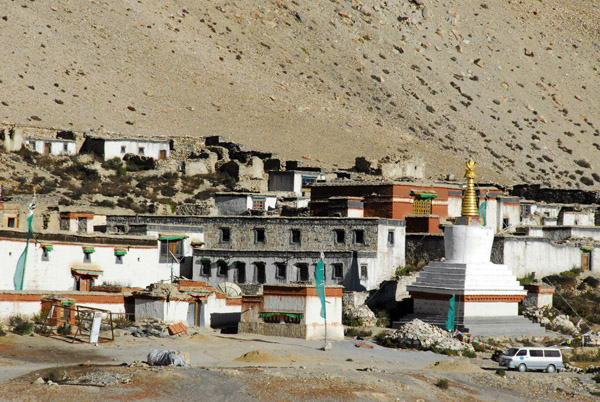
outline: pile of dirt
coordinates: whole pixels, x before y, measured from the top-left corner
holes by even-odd
[[[471,363],[463,361],[449,360],[444,360],[433,363],[426,367],[426,369],[441,371],[445,371],[450,372],[450,371],[457,372],[483,372],[483,370]]]
[[[275,356],[268,352],[261,350],[254,350],[249,352],[248,352],[235,359],[235,361],[249,363],[268,363],[283,362],[282,358]]]

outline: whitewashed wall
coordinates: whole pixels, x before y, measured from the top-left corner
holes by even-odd
[[[394,276],[396,269],[405,265],[405,248],[406,226],[391,226],[380,224],[378,228],[377,240],[378,244],[377,249],[377,255],[374,262],[372,258],[359,258],[358,274],[360,277],[360,263],[364,263],[368,264],[368,276],[367,280],[361,279],[360,283],[368,290],[377,289],[382,281],[389,280]],[[394,231],[394,245],[388,245],[388,231]]]
[[[583,211],[581,212],[564,212],[562,220],[562,225],[569,226],[594,226],[595,222],[594,211]]]
[[[170,150],[169,143],[168,141],[163,142],[136,140],[105,140],[104,157],[107,160],[117,157],[122,158],[127,153],[139,155],[139,148],[144,147],[144,152],[143,156],[151,157],[155,159],[159,159],[161,149],[162,150],[166,151],[166,156],[168,159]],[[123,146],[126,148],[124,153],[120,152]]]
[[[200,308],[201,308],[200,319],[199,323],[200,327],[209,328],[211,327],[211,315],[214,313],[241,313],[241,305],[227,305],[227,300],[222,298],[217,298],[214,293],[207,297],[207,298]]]
[[[521,278],[527,276],[534,271],[536,278],[541,278],[546,276],[581,267],[581,251],[578,245],[559,244],[553,243],[547,239],[537,238],[514,238],[506,237],[504,240],[504,262],[512,271],[517,278]],[[592,258],[592,270],[594,270],[595,262],[596,258]]]
[[[170,266],[166,264],[159,264],[159,252],[158,247],[147,248],[137,247],[130,247],[128,252],[123,258],[123,264],[118,264],[114,252],[115,246],[100,246],[91,244],[96,250],[91,256],[91,264],[84,263],[83,244],[64,244],[49,242],[55,249],[49,252],[48,262],[42,259],[43,251],[41,244],[31,240],[29,245],[24,284],[24,290],[73,290],[75,286],[75,280],[72,274],[71,268],[82,268],[99,269],[103,270],[103,274],[98,277],[95,284],[111,283],[137,287],[145,287],[152,283],[170,279]],[[25,241],[1,239],[0,244],[0,257],[3,261],[3,268],[0,274],[0,289],[14,289],[13,278],[17,262],[25,247]],[[179,270],[177,265],[177,276]]]
[[[50,140],[32,139],[27,139],[26,142],[32,146],[33,150],[41,154],[45,154],[45,143],[51,143],[51,154],[54,155],[68,154],[69,155],[76,155],[77,151],[75,142],[69,141]],[[64,149],[66,144],[66,150]]]
[[[186,322],[187,319],[188,301],[178,300],[173,300],[167,301],[163,299],[147,299],[135,298],[135,314],[136,320],[149,317],[154,318],[169,323]]]
[[[309,297],[303,300],[306,300],[304,321],[306,325],[306,339],[313,340],[320,340],[325,338],[325,324],[324,319],[320,316],[321,308],[321,302],[319,297]],[[327,340],[344,340],[344,328],[342,324],[342,297],[326,297],[327,335]]]

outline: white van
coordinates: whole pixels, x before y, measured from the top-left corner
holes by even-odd
[[[532,347],[522,347],[520,348],[510,348],[500,359],[499,364],[509,369],[518,369],[521,373],[530,370],[546,370],[549,374],[564,369],[562,358],[561,350],[556,348]]]

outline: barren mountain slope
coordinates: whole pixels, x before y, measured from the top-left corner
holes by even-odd
[[[285,158],[311,157],[315,163],[350,165],[355,156],[381,157],[401,152],[420,155],[427,160],[429,176],[463,172],[463,161],[471,156],[479,162],[480,179],[509,184],[526,181],[565,187],[599,188],[600,149],[599,10],[597,0],[449,1],[424,0],[424,7],[404,0],[394,1],[293,0],[265,1],[152,0],[30,1],[6,1],[0,13],[0,120],[81,130],[98,129],[125,133],[181,135],[221,135],[257,150],[273,151]]]

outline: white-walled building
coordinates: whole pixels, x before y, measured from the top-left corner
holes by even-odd
[[[246,193],[236,192],[220,192],[215,194],[214,200],[219,215],[225,216],[228,215],[247,215],[250,210],[255,211],[262,211],[267,212],[276,208],[277,200],[276,195],[272,194]]]
[[[168,158],[171,150],[170,141],[166,140],[132,139],[119,139],[97,138],[87,137],[83,145],[80,152],[93,153],[99,156],[105,160],[107,160],[117,157],[122,159],[127,154],[132,154],[147,157],[151,157],[157,160],[164,160]]]
[[[29,245],[24,280],[23,290],[79,290],[83,291],[90,290],[92,286],[106,284],[130,287],[146,287],[151,283],[170,280],[172,276],[176,277],[180,275],[180,264],[166,251],[173,246],[168,245],[167,237],[145,236],[76,235],[55,233],[34,233]],[[3,269],[0,278],[0,289],[14,289],[13,276],[20,256],[25,248],[27,233],[24,231],[0,230],[0,255],[3,259]],[[180,244],[171,239],[171,244]]]
[[[318,181],[325,181],[325,176],[323,173],[310,171],[303,171],[290,170],[286,171],[268,171],[269,178],[268,187],[268,191],[292,193],[298,196],[302,196],[310,198],[310,189],[311,185]]]
[[[57,139],[46,139],[29,137],[25,139],[25,143],[31,147],[34,151],[41,154],[50,155],[75,155],[77,152],[77,146],[75,140]]]

